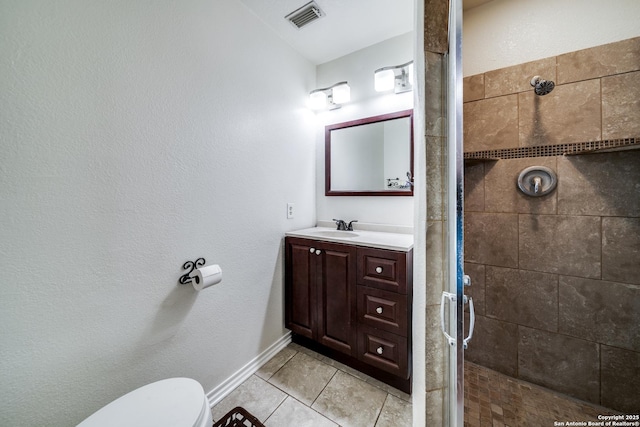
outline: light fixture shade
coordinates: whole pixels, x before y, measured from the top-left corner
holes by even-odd
[[[342,104],[350,101],[350,87],[346,82],[332,87],[332,99],[333,103],[338,104]]]
[[[327,105],[327,94],[323,91],[314,91],[309,94],[309,108],[316,110],[324,109]]]
[[[391,69],[378,70],[374,75],[374,80],[375,90],[378,92],[383,92],[392,90],[395,86],[395,72]]]
[[[374,87],[377,92],[384,92],[394,90],[395,94],[411,91],[413,87],[413,75],[414,71],[413,66],[413,61],[398,65],[380,68],[374,71]]]

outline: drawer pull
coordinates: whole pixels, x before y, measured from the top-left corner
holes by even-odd
[[[382,273],[383,269],[383,268],[379,266],[377,267],[376,267],[375,271],[378,273]]]
[[[309,249],[310,254],[311,253],[314,253],[315,251],[315,247],[314,249],[313,247]]]
[[[382,307],[378,307],[377,306],[376,311],[378,314],[382,314],[383,313],[383,309]]]
[[[381,346],[377,348],[376,351],[379,355],[382,355],[383,353],[383,347]]]
[[[319,249],[318,248],[315,252],[316,255],[320,255],[321,254],[321,250]]]

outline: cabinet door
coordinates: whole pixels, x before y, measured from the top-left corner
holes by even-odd
[[[322,252],[318,257],[320,274],[318,276],[320,280],[317,291],[318,329],[318,340],[321,344],[347,354],[355,356],[357,344],[356,325],[357,316],[356,303],[356,247],[336,244],[323,243],[319,247]]]
[[[285,308],[285,326],[293,332],[309,338],[314,338],[313,332],[316,324],[315,313],[315,299],[317,278],[315,250],[304,240],[286,238],[285,243]]]

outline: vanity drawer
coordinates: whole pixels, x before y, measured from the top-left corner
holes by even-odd
[[[407,278],[408,274],[407,253],[368,248],[358,248],[357,257],[357,278],[358,284],[403,294],[407,294]]]
[[[408,351],[407,338],[384,331],[368,327],[360,324],[358,327],[358,350],[359,358],[363,361],[382,370],[403,378],[409,378],[408,359]]]
[[[407,301],[406,295],[396,293],[362,286],[357,286],[357,305],[358,321],[363,324],[397,334],[406,337],[408,330],[407,326],[408,322]]]

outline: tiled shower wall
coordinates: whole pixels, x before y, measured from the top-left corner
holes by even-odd
[[[640,225],[640,150],[623,152],[515,159],[470,163],[465,166],[465,268],[473,283],[469,291],[475,302],[476,320],[474,338],[465,356],[469,360],[504,373],[586,400],[628,413],[640,412]],[[465,152],[640,136],[640,38],[636,38],[465,78]],[[536,165],[546,166],[557,172],[558,188],[544,197],[526,197],[517,188],[517,176],[523,168]],[[535,96],[529,82],[534,75],[557,82],[554,91],[543,97]]]

